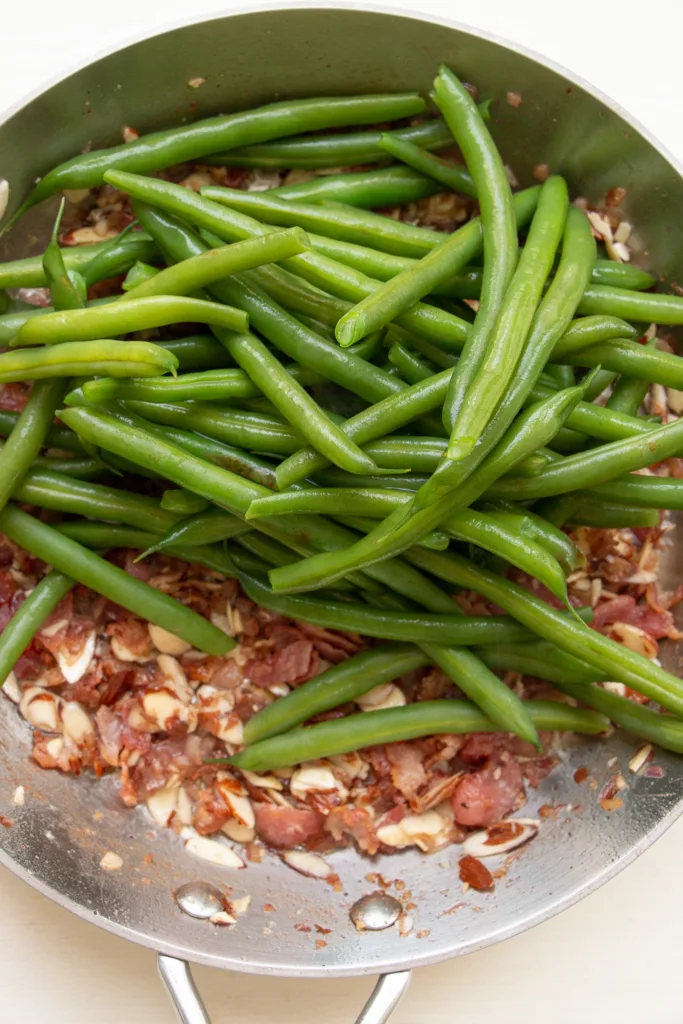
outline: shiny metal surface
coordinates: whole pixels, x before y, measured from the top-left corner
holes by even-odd
[[[662,778],[631,775],[626,765],[637,743],[618,734],[605,741],[579,741],[563,753],[563,765],[531,794],[524,817],[536,816],[542,806],[553,806],[536,839],[521,850],[492,894],[461,893],[457,847],[428,858],[414,850],[369,862],[346,850],[328,857],[342,884],[341,892],[291,871],[274,854],[242,871],[229,872],[192,857],[173,833],[155,827],[143,809],[127,811],[119,801],[113,779],[71,778],[41,770],[29,760],[29,734],[9,701],[0,701],[0,812],[15,823],[0,830],[0,861],[47,895],[92,922],[171,957],[237,970],[283,975],[332,976],[400,971],[478,949],[546,920],[609,879],[640,853],[680,814],[683,807],[683,761],[658,752]],[[13,206],[37,174],[83,147],[118,142],[125,123],[144,131],[187,118],[259,103],[275,97],[412,88],[428,91],[438,61],[446,61],[497,99],[491,127],[506,159],[522,183],[533,181],[533,166],[541,162],[568,176],[573,192],[597,198],[613,185],[629,189],[625,206],[636,227],[635,240],[646,264],[672,280],[683,253],[683,181],[676,167],[644,133],[578,81],[538,59],[470,31],[403,16],[352,8],[272,10],[220,18],[168,32],[111,54],[50,88],[0,125],[0,175],[11,181]],[[396,928],[359,934],[348,916],[352,904],[378,887],[364,877],[372,871],[401,881],[415,904],[413,932],[402,938]],[[177,906],[172,893],[185,883],[200,880],[253,898],[248,913],[230,930],[188,917]],[[621,769],[628,783],[622,810],[606,813],[597,800],[603,783]],[[0,243],[4,255],[31,252],[31,223],[27,220]],[[108,849],[120,854],[125,864],[118,873],[100,870],[100,859]],[[578,767],[587,767],[598,788],[573,782]],[[673,549],[669,568],[676,583],[680,577],[679,549]],[[503,100],[508,89],[522,94],[522,105],[514,109]],[[25,805],[14,807],[11,796],[19,783],[26,789]],[[207,78],[204,87],[193,91],[185,84],[196,75]],[[677,665],[676,651],[668,653],[670,666]]]

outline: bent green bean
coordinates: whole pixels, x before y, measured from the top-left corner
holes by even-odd
[[[278,187],[268,190],[270,197],[288,200],[302,200],[306,202],[318,202],[335,201],[364,208],[401,205],[419,200],[439,191],[439,187],[433,180],[406,167],[390,167],[315,177],[308,181]]]
[[[70,592],[75,584],[75,580],[53,568],[38,583],[25,599],[5,626],[0,634],[0,688],[3,686],[17,661],[36,633],[65,596]]]
[[[159,346],[146,342],[124,342],[108,340],[96,341],[66,342],[58,346],[27,350],[21,349],[0,353],[0,383],[18,382],[26,380],[41,380],[46,378],[78,376],[86,374],[123,377],[138,376],[155,376],[164,371],[175,370],[177,363],[175,356]]]
[[[244,311],[206,300],[177,296],[154,295],[137,299],[126,298],[119,302],[85,309],[74,309],[64,312],[53,311],[24,323],[11,343],[12,347],[30,345],[49,345],[67,342],[85,341],[185,322],[201,322],[242,332],[248,328],[248,318]]]
[[[452,191],[462,193],[476,199],[476,188],[471,176],[465,168],[428,153],[410,141],[398,138],[390,133],[385,133],[380,138],[379,144],[382,150],[424,175],[429,176]]]
[[[283,135],[356,124],[375,124],[396,118],[411,117],[424,111],[425,103],[417,93],[332,97],[279,102],[232,114],[203,119],[192,124],[147,134],[131,142],[75,156],[44,175],[14,216],[10,224],[27,209],[61,189],[87,189],[102,183],[106,170],[114,167],[141,173],[150,173],[181,162],[191,161],[221,150],[270,141]]]

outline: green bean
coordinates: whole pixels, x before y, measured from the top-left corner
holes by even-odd
[[[411,611],[399,611],[370,608],[366,605],[317,599],[278,595],[256,578],[239,571],[240,584],[247,596],[258,605],[278,614],[326,628],[341,629],[383,639],[407,642],[427,642],[457,645],[512,643],[530,639],[529,632],[505,617],[495,616],[473,617],[456,614],[449,615]]]
[[[348,134],[302,136],[236,149],[226,153],[218,153],[203,162],[211,164],[260,168],[311,169],[349,166],[379,162],[387,158],[378,143],[384,133],[370,130]],[[453,140],[447,127],[441,119],[435,119],[424,123],[400,129],[391,133],[395,137],[409,141],[427,149],[438,149],[452,144]]]
[[[160,263],[161,257],[155,244],[144,232],[133,229],[137,222],[132,222],[128,227],[104,244],[97,252],[93,252],[96,246],[88,247],[93,253],[93,257],[79,269],[88,287],[100,281],[109,279],[130,271],[133,266],[139,263],[147,265]]]
[[[610,501],[641,506],[648,508],[679,510],[683,509],[683,481],[672,477],[645,476],[638,474],[631,474],[604,484],[593,487],[590,492],[591,496]]]
[[[50,290],[50,296],[55,310],[69,310],[82,308],[85,304],[86,294],[86,287],[83,279],[76,270],[67,271],[58,242],[58,234],[66,200],[62,198],[54,224],[51,237],[43,255],[42,261],[46,280]]]
[[[284,135],[354,124],[377,123],[389,119],[412,116],[424,112],[425,102],[415,93],[402,94],[308,99],[275,103],[250,110],[204,119],[192,124],[148,134],[132,142],[75,156],[43,176],[9,223],[13,222],[30,207],[62,189],[82,189],[101,184],[106,170],[113,167],[144,173],[157,171],[177,163],[191,161],[220,150],[269,141]]]
[[[344,433],[357,444],[362,445],[391,433],[442,404],[446,391],[450,374],[446,371],[405,389],[378,402],[347,420],[343,426]],[[328,462],[314,448],[304,448],[281,464],[276,471],[278,490],[283,490],[328,466]]]
[[[336,465],[350,472],[365,474],[379,471],[374,461],[358,447],[343,429],[327,416],[260,339],[251,333],[239,335],[220,331],[218,336],[232,357],[266,397],[270,399],[292,428],[314,445],[317,451]]]
[[[334,175],[325,175],[291,185],[285,185],[268,190],[270,196],[280,199],[313,202],[336,201],[363,208],[373,208],[406,204],[434,194],[440,189],[431,179],[406,167],[387,167]]]
[[[579,306],[579,312],[583,314],[607,314],[622,317],[626,320],[644,323],[654,322],[659,324],[675,326],[683,324],[683,297],[667,294],[644,293],[618,288],[591,285],[586,290]]]
[[[68,571],[74,579],[134,613],[179,636],[193,646],[210,654],[224,655],[235,646],[235,641],[209,622],[174,599],[133,577],[55,530],[12,505],[8,505],[0,514],[0,529],[12,540],[33,555],[50,564],[60,572]]]
[[[477,647],[476,652],[489,668],[497,672],[517,672],[546,680],[561,687],[566,682],[590,683],[606,678],[605,673],[594,668],[551,643],[544,641],[536,640],[532,642],[516,642],[506,644]]]
[[[45,439],[45,447],[83,454],[84,448],[76,435],[68,428],[61,426],[50,426]],[[15,428],[19,420],[19,414],[12,411],[0,409],[0,436],[8,437]]]
[[[271,572],[272,589],[292,592],[328,584],[354,568],[373,564],[403,551],[457,510],[472,503],[503,473],[527,454],[541,446],[554,435],[571,407],[582,395],[582,387],[569,389],[525,411],[508,431],[484,463],[466,484],[454,492],[447,491],[443,497],[412,515],[409,507],[401,506],[381,523],[375,530],[346,550],[319,554],[287,567]]]
[[[170,489],[163,492],[160,501],[161,508],[183,516],[193,515],[199,512],[205,511],[211,505],[206,499],[201,498],[182,488]]]
[[[248,192],[216,186],[207,186],[201,190],[201,196],[243,214],[248,214],[271,225],[290,226],[297,224],[307,230],[400,255],[422,257],[444,240],[437,233],[368,211],[338,203],[309,203],[272,198],[263,192]],[[108,181],[122,180],[120,174],[108,175]]]
[[[550,551],[560,564],[568,575],[585,564],[586,560],[584,555],[571,538],[558,528],[532,510],[508,501],[500,500],[484,506],[484,510],[499,518],[506,515],[511,515],[521,519],[520,529],[529,534]]]
[[[410,384],[415,384],[433,374],[433,369],[398,341],[393,341],[390,346],[388,356],[390,362],[396,367],[403,378]]]
[[[441,65],[434,86],[434,98],[462,152],[474,182],[481,212],[482,234],[485,257],[481,296],[474,327],[463,351],[463,358],[453,374],[443,413],[444,425],[451,431],[470,385],[482,364],[490,335],[501,307],[505,293],[514,272],[518,254],[516,228],[510,188],[502,160],[471,96],[449,69]]]
[[[610,692],[598,685],[564,681],[558,686],[566,693],[609,717],[615,725],[642,739],[648,740],[667,750],[683,754],[683,723],[672,717],[642,706],[629,699]]]
[[[25,649],[31,642],[35,634],[64,597],[70,592],[76,582],[72,578],[52,569],[38,583],[15,612],[0,634],[0,688],[2,688],[14,666]]]
[[[524,500],[530,500],[592,487],[671,457],[683,448],[683,422],[678,421],[656,428],[641,436],[617,441],[567,457],[549,465],[533,478],[514,477],[496,482],[490,490],[491,496]]]
[[[475,198],[477,194],[475,185],[469,173],[462,167],[428,153],[413,143],[400,139],[390,133],[386,133],[381,136],[379,144],[381,149],[410,167],[424,175],[429,176],[450,190]]]
[[[304,761],[346,753],[376,745],[438,734],[465,734],[473,732],[498,732],[506,730],[489,719],[470,702],[457,700],[427,701],[395,708],[351,715],[344,718],[307,727],[264,740],[224,760],[242,769],[262,771],[298,764]],[[574,708],[552,701],[525,701],[524,706],[537,729],[565,730],[592,735],[604,732],[609,728],[609,720],[601,714]]]
[[[364,449],[382,469],[407,469],[416,473],[429,473],[435,469],[446,448],[446,439],[440,438],[392,435],[364,445]]]
[[[211,370],[223,367],[229,367],[231,362],[227,354],[216,338],[210,335],[198,334],[179,338],[160,340],[155,343],[174,354],[178,360],[178,369],[183,372],[194,372],[202,370]]]
[[[38,455],[31,463],[31,469],[75,477],[82,480],[97,480],[107,469],[100,460],[94,457],[90,458],[43,456]]]
[[[121,377],[155,375],[165,370],[174,370],[177,364],[175,357],[162,348],[149,342],[124,342],[106,340],[82,342],[67,342],[58,346],[29,350],[24,349],[0,353],[0,383],[4,383],[87,374]]]
[[[680,680],[643,656],[591,629],[577,619],[565,616],[560,623],[557,611],[539,597],[481,567],[476,567],[465,559],[449,551],[441,553],[413,548],[407,558],[414,564],[463,589],[474,590],[488,600],[494,602],[537,634],[571,654],[580,651],[582,660],[615,680],[622,682],[678,715],[683,709],[683,685]]]
[[[305,232],[296,227],[212,249],[166,268],[128,292],[125,301],[151,296],[187,295],[239,271],[250,269],[272,262],[276,262],[309,250],[310,244]]]
[[[562,234],[568,203],[567,187],[564,179],[556,176],[547,179],[542,188],[538,204],[520,260],[503,298],[496,300],[495,311],[490,314],[497,321],[489,320],[483,336],[478,333],[477,344],[482,346],[482,356],[472,356],[479,366],[473,375],[467,370],[461,380],[461,367],[466,364],[468,353],[466,346],[454,374],[458,381],[457,386],[452,379],[447,400],[452,429],[447,454],[448,459],[459,461],[471,452],[489,421],[514,374]],[[484,301],[483,297],[474,327],[479,332],[479,317]]]
[[[78,270],[84,278],[88,286],[108,277],[113,277],[125,270],[129,258],[131,264],[138,259],[145,259],[151,262],[158,257],[158,251],[149,237],[142,232],[135,232],[132,237],[128,235],[120,242],[121,258],[125,251],[126,259],[120,258],[117,252],[115,262],[109,248],[121,238],[121,234],[115,239],[90,245],[69,246],[62,249],[62,255],[67,271]],[[18,288],[41,287],[47,285],[41,254],[11,261],[0,263],[0,288]],[[103,269],[102,276],[94,276],[87,268],[101,255],[109,252],[107,265]]]
[[[244,743],[250,745],[265,738],[285,733],[318,714],[340,706],[363,695],[376,686],[423,667],[429,663],[428,656],[411,644],[386,644],[360,653],[329,669],[258,712],[245,726]]]
[[[302,436],[283,423],[265,415],[198,402],[172,404],[159,402],[145,402],[134,400],[127,403],[127,408],[154,423],[195,431],[217,440],[249,450],[273,454],[288,455],[298,450],[303,440]]]
[[[218,369],[185,374],[174,378],[167,376],[122,380],[111,378],[100,378],[84,383],[82,391],[87,401],[95,404],[112,400],[169,401],[232,399],[258,397],[260,392],[243,371],[238,369]]]
[[[457,488],[473,471],[499,441],[525,403],[553,348],[569,327],[595,261],[596,245],[587,218],[578,210],[571,206],[567,215],[562,253],[556,274],[536,314],[515,375],[496,412],[479,443],[469,456],[455,464],[445,463],[442,481],[438,469],[423,492],[417,495],[415,509],[426,507],[440,494]],[[438,350],[428,355],[439,365],[445,365],[445,360],[439,362]],[[538,400],[539,395],[533,394],[533,401]]]
[[[12,346],[37,345],[90,340],[188,321],[202,322],[244,332],[248,326],[248,318],[243,311],[205,300],[183,297],[155,295],[138,299],[126,299],[118,303],[112,303],[95,308],[73,309],[63,313],[57,311],[26,321],[11,342]]]
[[[640,527],[649,528],[657,526],[659,522],[659,509],[627,505],[607,500],[593,501],[589,492],[581,492],[581,500],[571,514],[570,519],[571,528],[585,526],[603,529],[615,529]]]
[[[130,269],[121,285],[122,291],[126,293],[133,291],[142,284],[147,282],[158,276],[160,269],[140,261],[137,261]]]
[[[594,376],[591,386],[586,392],[585,400],[590,403],[594,402],[613,382],[616,378],[617,374],[612,371],[604,369],[600,369]]]
[[[365,489],[369,487],[380,489],[390,488],[399,491],[416,491],[429,478],[426,474],[406,473],[398,473],[394,476],[388,473],[382,476],[361,476],[347,473],[332,467],[316,474],[316,480],[321,484],[328,487],[352,488]]]
[[[178,522],[162,535],[145,546],[145,555],[158,551],[169,550],[180,545],[212,544],[235,537],[252,529],[251,525],[245,523],[230,513],[214,507],[210,507],[203,511],[199,511]]]
[[[177,522],[178,516],[160,508],[157,499],[124,490],[80,480],[43,470],[31,469],[13,491],[14,499],[42,508],[117,522],[161,534]]]
[[[623,376],[616,383],[605,405],[610,410],[621,412],[627,415],[636,416],[649,390],[650,382],[642,379]],[[655,348],[657,341],[656,337],[652,337],[647,343],[647,348]]]

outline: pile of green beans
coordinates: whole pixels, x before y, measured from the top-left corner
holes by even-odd
[[[683,480],[642,471],[683,455],[683,420],[659,422],[642,411],[651,384],[683,391],[683,358],[659,345],[653,325],[683,325],[683,298],[653,291],[657,278],[638,266],[599,257],[589,222],[558,175],[514,195],[488,123],[488,103],[478,106],[450,68],[440,67],[433,86],[439,117],[406,127],[427,105],[414,93],[285,101],[147,135],[127,145],[84,153],[47,172],[10,219],[58,191],[110,184],[130,197],[135,220],[115,238],[94,246],[59,246],[60,211],[45,253],[0,264],[0,289],[49,287],[51,308],[10,307],[0,318],[0,386],[33,383],[25,408],[0,414],[0,532],[50,567],[0,636],[0,681],[5,679],[43,621],[78,582],[212,655],[226,655],[236,642],[202,616],[116,567],[101,554],[121,547],[172,555],[209,572],[235,577],[250,600],[279,616],[372,638],[364,649],[262,709],[244,725],[244,747],[226,760],[257,772],[438,732],[507,731],[538,745],[538,730],[569,730],[597,736],[612,724],[683,753],[683,681],[589,626],[590,610],[573,608],[570,577],[587,562],[565,525],[624,530],[656,527],[660,509],[683,509]],[[173,164],[196,161],[223,166],[339,171],[260,191],[208,186],[198,193],[154,175]],[[307,726],[311,719],[357,700],[370,689],[436,665],[465,698],[419,702]],[[457,208],[479,212],[448,235],[377,211],[417,203],[439,192],[458,194]],[[509,670],[546,679],[581,705],[520,699],[500,678]],[[471,590],[496,607],[496,615],[465,615],[453,597]],[[646,707],[603,689],[605,679],[618,681],[664,709]],[[127,274],[119,294],[88,302],[88,287]],[[465,166],[434,154],[457,142]],[[24,507],[49,512],[51,526]],[[530,590],[515,582],[521,572],[532,579]]]

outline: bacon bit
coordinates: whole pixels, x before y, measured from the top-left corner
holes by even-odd
[[[0,824],[6,828],[10,828],[14,826],[14,820],[1,814],[0,815]]]
[[[154,863],[154,858],[152,854],[151,853],[146,855],[143,859],[143,863],[147,864],[151,864]]]
[[[315,931],[322,935],[327,935],[332,933],[332,929],[328,928],[325,928],[319,924],[315,924]]]
[[[627,194],[627,189],[620,187],[614,187],[606,192],[605,199],[605,203],[607,207],[614,208],[618,207],[626,196]]]
[[[276,907],[269,903],[265,903],[262,908],[264,913],[269,914],[276,912]]]
[[[644,773],[645,776],[649,778],[660,778],[664,777],[664,771],[661,766],[652,764],[647,767]]]
[[[548,164],[544,163],[536,165],[533,169],[533,174],[536,179],[541,182],[545,182],[549,176],[550,172]]]
[[[610,799],[602,798],[600,801],[601,807],[608,812],[619,809],[623,806],[623,800],[618,797]]]
[[[312,930],[311,926],[307,925],[303,923],[295,923],[294,928],[298,931],[304,933],[310,933]]]
[[[538,813],[541,818],[548,819],[557,819],[558,812],[565,806],[562,804],[554,805],[552,804],[544,804],[539,807]]]
[[[314,944],[316,950],[320,950],[326,947],[327,947],[328,943],[325,940],[321,939],[317,939]]]
[[[340,877],[335,873],[330,874],[326,880],[328,884],[332,887],[333,891],[339,893],[343,892],[343,886]]]
[[[494,888],[494,880],[492,874],[484,864],[476,858],[469,855],[467,855],[459,860],[459,876],[461,881],[468,886],[478,891],[485,891]]]
[[[422,929],[421,931],[417,932],[416,936],[418,939],[422,939],[427,937],[430,933],[430,929]]]
[[[577,784],[581,784],[587,780],[589,772],[587,768],[583,766],[577,769],[574,774],[574,780]]]
[[[518,108],[522,102],[522,97],[520,94],[513,91],[508,91],[506,95],[506,103],[514,108]]]

